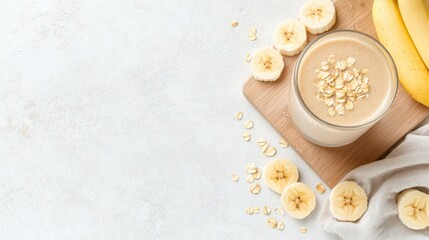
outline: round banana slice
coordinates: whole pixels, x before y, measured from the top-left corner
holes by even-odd
[[[297,20],[288,19],[281,23],[277,26],[274,34],[274,38],[276,47],[282,55],[291,56],[295,55],[301,52],[305,46],[307,42],[307,35],[305,25],[301,22]]]
[[[323,33],[323,32],[327,31],[335,24],[336,20],[336,15],[335,8],[331,0],[311,0],[304,4],[301,8],[299,14],[299,19],[303,22],[306,27],[307,31],[313,34]]]
[[[299,175],[297,167],[291,161],[283,159],[277,159],[269,162],[265,165],[263,172],[263,179],[265,183],[269,188],[278,193],[282,195],[284,188],[293,183],[297,182]]]
[[[284,67],[283,57],[278,51],[270,47],[266,47],[258,50],[253,55],[251,60],[252,70],[252,74],[255,79],[261,81],[273,81],[277,80],[281,73]]]
[[[281,201],[287,213],[292,217],[298,219],[302,219],[306,217],[315,209],[316,203],[316,198],[314,193],[310,187],[302,183],[298,182],[292,184],[285,188],[281,196]]]
[[[397,202],[398,214],[400,219],[404,225],[411,229],[418,230],[423,229],[429,226],[429,195],[426,194],[415,189],[409,189],[402,192],[398,195]]]
[[[355,182],[351,181],[344,181],[337,184],[332,190],[330,196],[330,212],[337,220],[342,221],[348,221],[353,222],[361,218],[367,209],[367,196],[364,189]]]

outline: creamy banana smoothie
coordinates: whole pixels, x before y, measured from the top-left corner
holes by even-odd
[[[307,46],[296,63],[292,80],[289,107],[294,124],[307,139],[319,145],[335,147],[347,144],[355,140],[379,120],[384,114],[392,102],[396,93],[397,83],[396,69],[390,55],[377,41],[366,35],[352,31],[337,31],[323,35]]]

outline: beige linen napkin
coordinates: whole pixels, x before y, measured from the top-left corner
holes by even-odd
[[[422,239],[429,239],[429,228],[419,231],[408,229],[399,219],[397,214],[396,201],[397,194],[404,189],[413,188],[417,187],[424,192],[429,193],[429,123],[416,130],[408,134],[405,140],[383,160],[362,166],[352,171],[342,179],[355,181],[365,189],[369,199],[367,211],[360,220],[354,223],[348,222],[339,222],[334,219],[329,211],[329,201],[326,202],[320,214],[319,219],[326,231],[334,233],[343,239],[354,239],[358,240],[381,239],[385,240],[396,239],[404,240],[409,239],[417,240]]]

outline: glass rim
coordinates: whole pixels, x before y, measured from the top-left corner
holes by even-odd
[[[294,67],[294,70],[292,76],[292,87],[301,105],[308,114],[315,119],[318,123],[326,125],[333,128],[342,129],[359,129],[369,125],[381,119],[385,114],[392,104],[396,96],[398,87],[398,75],[396,66],[394,61],[392,57],[386,48],[377,40],[373,37],[365,33],[353,30],[337,30],[324,33],[312,40],[303,50],[301,54],[300,54]],[[390,99],[386,100],[385,107],[382,111],[369,121],[362,124],[346,126],[347,125],[339,125],[328,122],[322,119],[312,112],[305,103],[302,98],[299,90],[298,79],[298,70],[301,64],[302,59],[306,52],[316,43],[321,39],[329,35],[335,34],[337,33],[350,33],[360,35],[367,39],[378,47],[383,53],[384,57],[387,61],[391,71],[393,70],[393,78],[394,78],[392,82],[394,86],[393,92],[391,95]]]

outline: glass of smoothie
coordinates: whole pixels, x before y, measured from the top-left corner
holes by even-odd
[[[375,39],[365,34],[350,30],[339,30],[323,34],[307,45],[299,57],[294,68],[291,83],[289,105],[290,115],[294,124],[305,138],[318,145],[329,147],[336,147],[348,144],[357,139],[383,117],[393,101],[398,87],[397,71],[393,60],[387,50]]]

